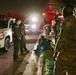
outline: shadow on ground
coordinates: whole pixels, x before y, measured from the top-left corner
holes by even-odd
[[[16,72],[24,59],[24,58],[26,54],[21,54],[17,60],[13,61],[10,65],[10,67],[1,75],[15,75]]]

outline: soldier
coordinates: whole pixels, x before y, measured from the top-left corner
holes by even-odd
[[[26,47],[26,40],[25,35],[26,35],[25,31],[25,27],[23,23],[22,21],[19,27],[20,27],[21,38],[20,47],[21,52],[22,54],[24,50],[26,54],[27,53],[29,52]]]
[[[62,25],[62,29],[59,41],[58,42],[56,47],[54,57],[56,61],[57,59],[56,64],[55,71],[55,75],[67,75],[65,74],[72,75],[76,75],[76,19],[73,15],[73,6],[69,5],[66,5],[63,10],[64,21],[63,21]]]
[[[53,69],[54,67],[53,68],[54,64],[53,56],[54,50],[51,44],[52,44],[52,41],[51,40],[46,38],[42,35],[40,39],[39,38],[39,42],[37,48],[39,48],[35,51],[38,52],[36,54],[37,56],[40,51],[40,56],[42,56],[44,60],[43,60],[45,64],[46,68],[45,66],[45,74],[42,75],[53,75]]]
[[[21,22],[21,20],[17,18],[15,24],[13,26],[13,32],[14,44],[14,51],[13,58],[15,61],[18,57],[19,48],[21,37],[19,26],[19,25]]]
[[[56,23],[54,27],[55,37],[55,43],[56,43],[58,36],[58,35],[60,32],[60,28],[61,22],[58,17],[59,16],[55,16],[55,18],[54,18]]]

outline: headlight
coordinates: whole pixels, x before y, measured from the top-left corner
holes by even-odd
[[[4,33],[2,32],[0,32],[0,40],[4,38]]]
[[[36,24],[32,24],[32,29],[36,29],[37,28]]]
[[[32,22],[37,22],[37,17],[32,17],[31,21],[32,19]]]

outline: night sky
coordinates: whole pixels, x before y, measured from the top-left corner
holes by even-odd
[[[32,12],[37,13],[39,12],[39,13],[43,11],[43,9],[48,1],[49,0],[0,0],[0,13],[14,12],[16,12],[24,14],[34,13]]]

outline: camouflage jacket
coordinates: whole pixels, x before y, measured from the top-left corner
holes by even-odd
[[[54,51],[58,52],[62,50],[69,50],[70,48],[70,50],[74,49],[75,51],[76,45],[76,18],[74,16],[70,16],[68,17],[63,21],[62,25],[62,29],[61,33],[60,38],[56,46],[56,50]]]

